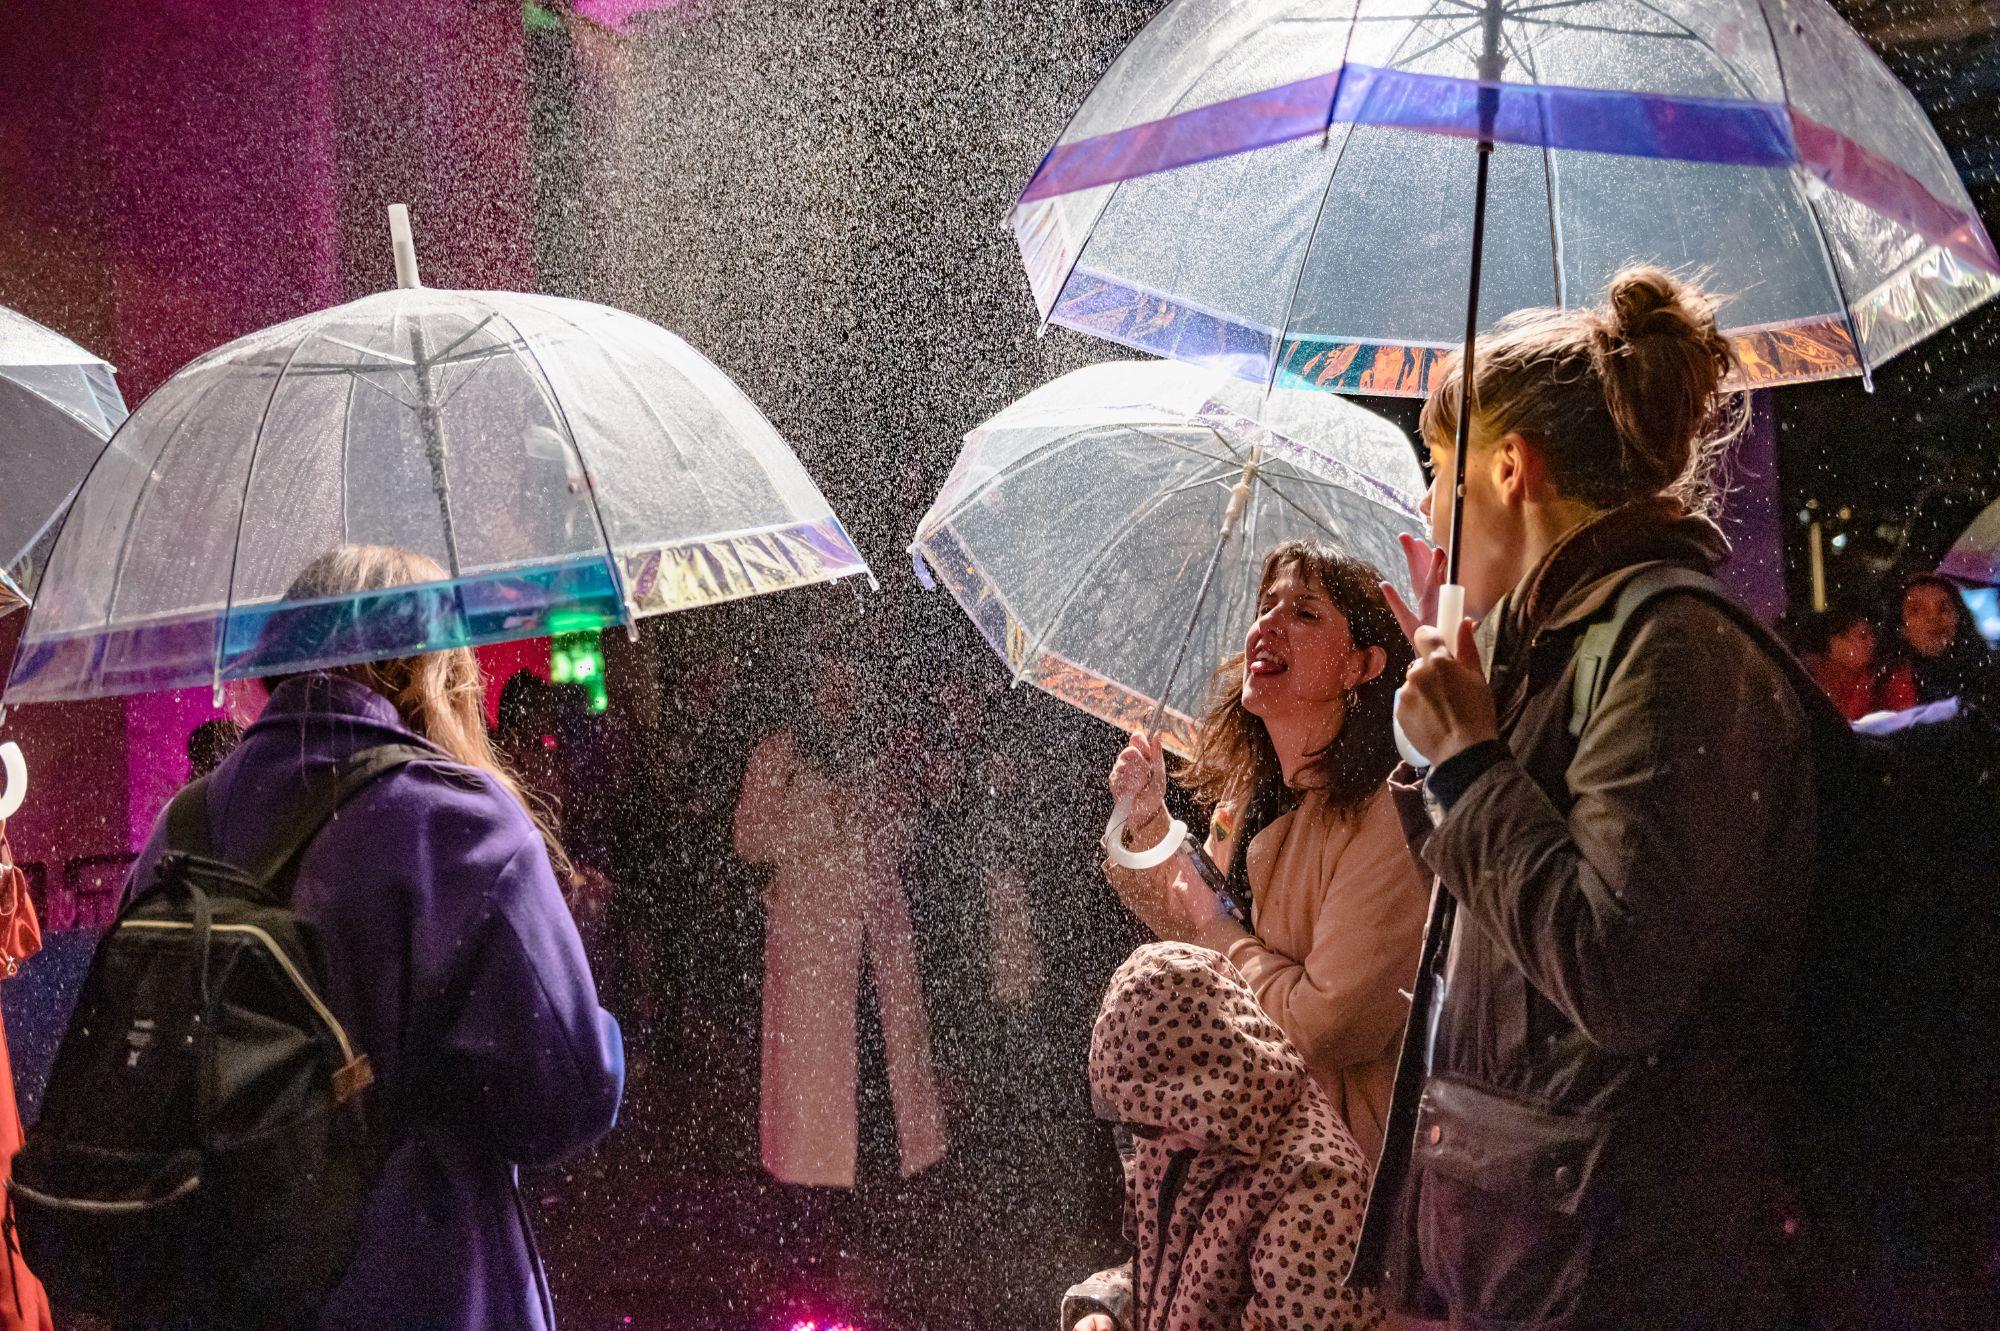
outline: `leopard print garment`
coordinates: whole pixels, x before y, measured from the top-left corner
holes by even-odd
[[[1140,948],[1115,974],[1102,1006],[1090,1046],[1090,1074],[1095,1099],[1141,1137],[1127,1169],[1127,1228],[1137,1254],[1131,1270],[1132,1331],[1371,1331],[1391,1324],[1374,1297],[1339,1286],[1360,1230],[1368,1167],[1280,1028],[1263,1012],[1237,970],[1220,954],[1185,944],[1161,943]]]

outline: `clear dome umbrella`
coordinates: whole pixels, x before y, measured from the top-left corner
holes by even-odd
[[[26,602],[25,586],[34,583],[55,524],[127,411],[110,365],[77,344],[10,309],[0,308],[0,615]]]
[[[675,335],[630,314],[584,302],[516,293],[431,290],[417,286],[405,229],[397,247],[402,287],[272,327],[210,352],[176,374],[134,413],[83,487],[56,542],[8,681],[7,702],[45,701],[208,684],[633,621],[640,617],[868,572],[859,551],[797,459],[754,405],[721,371]],[[295,578],[320,555],[349,544],[399,547],[429,557],[445,576],[416,585],[300,602],[287,597]]]
[[[1618,269],[1638,260],[1693,274],[1728,301],[1723,317],[1750,386],[1862,375],[2000,292],[2000,257],[1920,106],[1824,0],[1171,0],[1123,51],[1078,109],[1009,217],[1043,319],[1158,355],[1221,367],[1257,384],[1422,396],[1442,355],[1463,343],[1468,376],[1479,330],[1514,309],[1591,303]],[[1458,545],[1454,513],[1443,621],[1456,622]]]
[[[1372,564],[1406,593],[1408,575],[1398,536],[1423,530],[1414,504],[1425,482],[1411,443],[1395,425],[1341,397],[1280,391],[1270,395],[1221,371],[1152,361],[1105,363],[1074,372],[1038,389],[970,432],[947,482],[918,527],[911,550],[920,580],[942,582],[1016,676],[1122,729],[1160,729],[1168,746],[1189,753],[1211,666],[1239,648],[1254,614],[1263,559],[1274,546],[1296,538],[1319,539]],[[1157,863],[1177,848],[1184,826],[1153,852]]]
[[[1982,511],[1953,544],[1938,567],[1939,573],[1961,582],[1983,585],[2000,585],[2000,499]]]
[[[1365,393],[1423,395],[1436,359],[1463,339],[1479,159],[1490,156],[1479,310],[1483,326],[1517,308],[1589,303],[1621,266],[1642,261],[1693,274],[1730,300],[1723,313],[1753,385],[1867,373],[2000,290],[2000,259],[1945,151],[1916,101],[1825,0],[1276,0],[1172,0],[1114,61],[1035,172],[1010,217],[1040,310],[1051,321],[1159,355],[1216,364],[1255,381]]]

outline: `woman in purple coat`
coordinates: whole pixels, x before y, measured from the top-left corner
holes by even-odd
[[[261,717],[212,777],[207,801],[214,845],[222,857],[247,854],[271,816],[292,801],[307,781],[360,750],[391,743],[435,748],[438,760],[396,768],[358,792],[306,850],[298,869],[292,906],[320,931],[327,953],[330,1005],[374,1065],[372,1115],[386,1152],[352,1266],[318,1317],[320,1331],[392,1327],[410,1331],[548,1331],[554,1313],[517,1179],[521,1168],[549,1165],[599,1139],[614,1123],[623,1087],[622,1039],[616,1021],[600,1008],[581,944],[552,868],[553,845],[490,749],[482,722],[483,680],[473,652],[461,649],[277,680]],[[291,590],[294,599],[427,582],[446,576],[423,557],[385,548],[349,546],[314,561]],[[157,827],[134,878],[144,882],[165,833]]]

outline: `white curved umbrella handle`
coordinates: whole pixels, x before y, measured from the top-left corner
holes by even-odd
[[[1462,585],[1446,584],[1439,587],[1438,608],[1435,626],[1446,635],[1446,651],[1455,655],[1456,633],[1464,615],[1465,592]],[[1392,707],[1392,731],[1395,744],[1401,757],[1413,767],[1423,771],[1430,767],[1429,759],[1419,752],[1406,735]],[[1403,689],[1399,685],[1395,697],[1395,706],[1399,707]]]
[[[1121,867],[1138,870],[1150,869],[1161,865],[1178,853],[1185,841],[1189,830],[1186,823],[1174,818],[1166,835],[1158,845],[1143,851],[1130,850],[1123,845],[1123,832],[1132,812],[1132,799],[1128,796],[1118,800],[1105,831],[1102,844],[1109,858]]]
[[[3,822],[17,812],[24,802],[27,792],[28,773],[24,757],[18,745],[12,742],[0,743],[0,770],[4,770],[4,779],[0,781],[0,822]]]

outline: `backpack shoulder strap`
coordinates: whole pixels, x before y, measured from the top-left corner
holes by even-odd
[[[380,777],[413,762],[446,760],[439,751],[415,745],[389,744],[358,751],[313,782],[278,822],[278,829],[246,871],[251,880],[279,898],[288,895],[287,875],[301,854],[352,796]]]
[[[1609,612],[1586,627],[1576,651],[1570,729],[1571,736],[1580,736],[1605,691],[1619,654],[1639,612],[1661,596],[1676,592],[1694,592],[1737,609],[1713,578],[1704,573],[1674,563],[1645,564],[1624,583],[1613,600]]]
[[[205,775],[189,783],[174,796],[168,807],[165,818],[166,851],[192,857],[209,858],[214,854],[209,823],[207,793],[210,777]]]
[[[1851,743],[1852,730],[1783,639],[1731,596],[1711,576],[1679,565],[1657,563],[1642,566],[1621,588],[1609,611],[1585,630],[1578,648],[1570,733],[1579,737],[1601,698],[1636,619],[1656,600],[1673,593],[1697,594],[1722,611],[1757,644],[1789,682],[1816,743]]]

